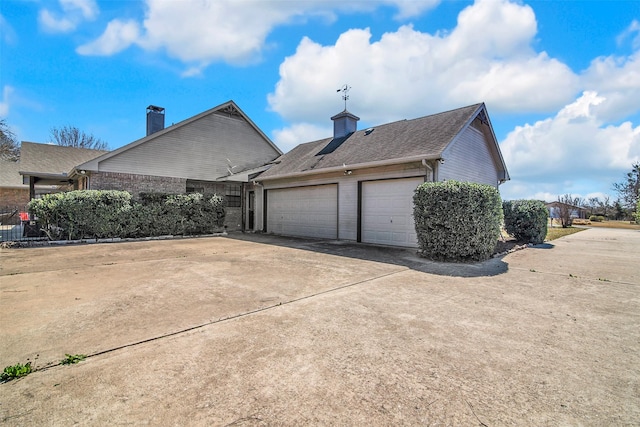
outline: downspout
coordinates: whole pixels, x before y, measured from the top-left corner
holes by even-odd
[[[422,164],[427,170],[431,175],[431,182],[433,182],[435,181],[434,177],[435,179],[434,171],[431,165],[429,165],[427,159],[422,159]]]

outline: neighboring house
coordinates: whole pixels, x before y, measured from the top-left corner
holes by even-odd
[[[554,202],[546,203],[549,213],[550,218],[555,219],[560,219],[561,206],[566,206],[568,210],[571,219],[577,219],[575,218],[583,219],[587,218],[587,210],[583,208],[571,205],[569,205],[556,201]]]
[[[20,149],[20,159],[15,162],[4,160],[0,162],[0,210],[13,206],[24,208],[29,200],[43,194],[61,191],[68,188],[73,188],[74,181],[70,177],[68,173],[76,165],[106,153],[103,151],[28,142],[22,142]]]
[[[164,109],[150,106],[147,111],[147,136],[122,147],[87,161],[76,163],[68,175],[79,182],[79,189],[126,190],[137,196],[142,192],[191,193],[218,194],[226,197],[227,207],[225,224],[229,230],[241,230],[246,228],[249,208],[245,205],[244,186],[254,176],[268,168],[267,164],[283,154],[271,141],[240,109],[232,100],[164,129]]]
[[[300,145],[278,159],[272,167],[257,177],[257,181],[248,187],[248,196],[255,211],[255,228],[276,234],[346,240],[396,246],[417,247],[413,216],[413,196],[415,188],[426,181],[461,180],[497,186],[510,179],[484,104],[481,103],[450,111],[411,120],[404,120],[357,131],[356,126],[359,118],[345,110],[331,118],[334,123],[334,137]]]

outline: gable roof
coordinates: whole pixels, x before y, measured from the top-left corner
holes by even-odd
[[[16,162],[3,161],[0,165],[0,187],[11,188],[29,188],[22,176],[32,176],[37,177],[38,185],[56,185],[67,181],[70,172],[75,165],[106,153],[106,151],[29,142],[22,141],[20,149],[20,159]]]
[[[20,167],[20,163],[17,161],[13,161],[2,159],[0,159],[0,187],[9,188],[28,188],[28,186],[23,183],[22,178],[19,173]]]
[[[48,144],[44,144],[29,142],[22,142],[20,150],[19,170],[22,172],[29,172],[45,174],[56,174],[60,175],[67,174],[77,165],[109,152],[107,151],[63,146]]]
[[[323,155],[319,154],[334,138],[328,138],[299,145],[289,152],[277,159],[274,166],[259,176],[260,180],[275,179],[290,176],[318,173],[344,167],[351,169],[383,164],[395,164],[424,159],[439,159],[447,147],[479,114],[483,113],[483,119],[487,118],[486,109],[483,102],[449,111],[410,120],[402,120],[358,131],[352,134],[333,151]],[[492,129],[488,137],[498,146]],[[500,160],[504,167],[504,161],[500,155]],[[491,127],[487,119],[487,125]]]
[[[99,170],[99,163],[119,155],[125,152],[162,136],[170,132],[173,132],[213,113],[227,113],[231,115],[237,115],[243,118],[280,156],[282,152],[242,110],[237,105],[232,99],[226,102],[194,116],[142,138],[132,142],[108,153],[81,164],[76,165],[76,170],[86,169],[95,171]]]

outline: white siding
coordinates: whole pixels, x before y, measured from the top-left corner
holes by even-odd
[[[99,163],[99,171],[105,171],[158,176],[177,177],[199,180],[213,180],[228,175],[228,158],[235,172],[264,164],[279,156],[274,149],[248,122],[237,116],[231,117],[213,112],[201,118],[122,152]]]
[[[451,180],[466,181],[497,186],[499,177],[497,168],[484,136],[481,132],[470,126],[444,151],[443,156],[445,162],[438,167],[438,181]]]

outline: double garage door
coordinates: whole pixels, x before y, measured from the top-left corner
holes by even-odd
[[[413,218],[413,196],[415,188],[424,182],[423,178],[411,178],[361,182],[360,234],[362,242],[407,247],[417,247],[417,241]],[[338,239],[338,188],[337,184],[268,190],[267,203],[267,231],[277,234],[295,236],[334,239]]]

